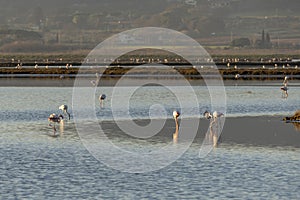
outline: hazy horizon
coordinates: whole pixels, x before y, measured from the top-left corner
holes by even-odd
[[[184,33],[205,45],[214,48],[230,48],[234,39],[246,38],[250,41],[245,46],[253,48],[260,48],[260,42],[262,31],[270,36],[270,44],[261,47],[266,48],[279,48],[300,49],[300,26],[299,22],[300,16],[297,11],[300,2],[296,0],[277,0],[273,1],[245,0],[153,0],[149,1],[133,0],[116,0],[112,1],[106,0],[55,0],[51,1],[41,0],[0,0],[0,52],[10,52],[45,49],[47,51],[53,51],[70,48],[82,49],[91,47],[112,35],[123,31],[145,26],[169,28]],[[38,45],[38,47],[28,47],[28,43]],[[18,49],[14,46],[17,41]]]

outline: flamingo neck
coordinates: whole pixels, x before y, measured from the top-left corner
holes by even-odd
[[[66,112],[68,116],[68,117],[70,121],[70,114],[66,109]]]
[[[178,130],[179,132],[178,118],[175,118],[175,133],[173,135],[173,139],[177,139],[178,137],[178,133],[179,135]]]

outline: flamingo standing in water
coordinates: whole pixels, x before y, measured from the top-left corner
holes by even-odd
[[[218,118],[222,116],[224,116],[224,114],[220,112],[215,111],[212,113],[208,112],[210,111],[205,111],[204,114],[203,114],[206,119],[212,119],[209,125],[209,132],[208,136],[210,139],[208,140],[212,140],[213,146],[216,147],[217,147],[219,140],[219,127]]]
[[[106,98],[106,95],[104,94],[102,94],[99,96],[100,106],[103,107],[103,102]]]
[[[288,78],[286,75],[283,82],[283,86],[280,88],[282,91],[282,96],[283,98],[287,98],[288,96],[288,91],[287,93],[288,89],[288,86],[287,88],[288,82]]]
[[[178,141],[178,136],[179,132],[178,134],[179,129],[178,118],[180,116],[180,112],[176,110],[174,111],[173,112],[173,117],[175,121],[175,129],[176,127],[175,132],[173,135],[173,141],[176,142]]]
[[[63,118],[63,116],[61,115],[57,115],[54,113],[52,114],[50,114],[49,118],[48,116],[49,126],[52,127],[53,127],[54,135],[56,132],[55,123],[59,123],[62,122]],[[53,125],[51,124],[52,122],[53,124]]]
[[[70,113],[68,111],[68,106],[66,105],[62,105],[58,108],[64,112],[64,114],[68,115],[68,119],[70,120]]]

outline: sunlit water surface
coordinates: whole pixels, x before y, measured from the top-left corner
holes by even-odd
[[[58,113],[58,106],[65,104],[69,105],[69,109],[72,114],[72,88],[58,88],[2,87],[0,101],[0,164],[0,191],[1,199],[39,199],[43,198],[54,199],[96,199],[108,197],[113,198],[159,198],[169,198],[226,199],[230,198],[269,199],[300,199],[300,149],[291,147],[261,147],[223,144],[218,148],[213,150],[207,157],[200,159],[198,156],[200,144],[193,144],[181,158],[170,165],[158,171],[139,174],[124,173],[110,168],[97,160],[87,151],[81,142],[74,126],[73,119],[66,121],[60,136],[54,137],[53,131],[48,125],[47,117],[52,113]],[[226,86],[227,100],[227,116],[291,115],[300,105],[300,90],[296,87],[290,88],[288,99],[283,99],[277,86]],[[166,115],[171,116],[173,110],[179,106],[175,96],[169,91],[161,87],[145,87],[136,91],[130,102],[130,117],[141,119],[149,117],[149,109],[152,104],[163,104]],[[111,109],[112,87],[103,87],[96,90],[95,106],[96,114],[99,120],[124,119],[128,117],[122,105],[115,105],[117,109],[116,116],[112,115]],[[182,113],[182,117],[196,117],[205,110],[210,108],[210,99],[206,86],[195,86],[194,89],[199,101],[198,105],[185,104],[187,112]],[[185,96],[187,103],[191,97],[184,87],[174,87],[173,89]],[[102,92],[108,96],[102,109],[97,98]],[[125,138],[128,149],[135,147],[133,140]],[[153,112],[150,116],[158,118],[163,116]],[[145,146],[145,148],[157,148],[160,144]],[[117,144],[119,138],[113,138]]]

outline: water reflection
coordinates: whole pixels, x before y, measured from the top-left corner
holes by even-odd
[[[64,120],[62,120],[59,125],[59,131],[60,135],[63,135],[64,133],[64,128],[65,124]]]
[[[217,147],[220,141],[219,140],[220,135],[221,131],[219,130],[220,128],[220,120],[216,118],[217,119],[211,119],[210,121],[209,128],[208,132],[207,132],[205,137],[206,143],[212,145],[213,147]]]
[[[300,123],[298,122],[294,122],[292,123],[295,129],[295,130],[300,132]]]

